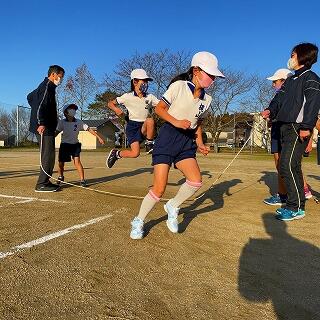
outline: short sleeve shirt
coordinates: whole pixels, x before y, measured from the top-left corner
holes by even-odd
[[[171,84],[168,89],[163,95],[162,100],[169,106],[168,113],[175,118],[179,120],[185,119],[191,121],[191,128],[194,129],[196,128],[199,120],[204,118],[208,114],[210,105],[212,100],[211,96],[207,95],[203,90],[199,98],[194,98],[193,94],[195,86],[192,82],[180,80]]]
[[[87,131],[90,127],[81,120],[75,118],[75,121],[70,122],[65,119],[59,120],[57,127],[57,131],[58,131],[62,132],[62,136],[61,141],[63,143],[75,144],[79,142],[78,138],[79,132],[80,131]]]
[[[121,96],[116,98],[118,104],[123,105],[128,110],[129,116],[129,120],[131,120],[139,122],[143,122],[147,119],[149,112],[150,107],[154,108],[158,103],[159,101],[155,96],[151,94],[147,94],[146,97],[141,98],[134,93],[136,92],[129,92],[131,93],[126,93]]]

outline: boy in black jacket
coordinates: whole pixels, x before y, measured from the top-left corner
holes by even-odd
[[[294,75],[286,80],[282,88],[270,105],[262,114],[266,118],[270,117],[276,119],[280,123],[280,128],[282,151],[280,158],[280,174],[284,181],[287,191],[287,201],[285,207],[276,210],[278,219],[286,221],[303,218],[305,215],[305,199],[301,166],[301,162],[303,153],[306,148],[314,127],[317,121],[320,105],[320,79],[315,73],[310,70],[313,64],[317,61],[318,49],[316,46],[310,43],[302,43],[293,48],[288,64],[288,68],[295,71]]]
[[[38,87],[38,88],[27,95],[28,102],[31,107],[31,114],[29,131],[36,134],[40,146],[41,154],[41,160],[42,168],[40,168],[40,174],[35,189],[36,192],[53,192],[58,190],[59,186],[51,183],[46,173],[52,176],[55,160],[55,132],[57,125],[58,118],[57,115],[56,92],[56,88],[61,82],[65,72],[63,68],[57,65],[49,66],[48,75]],[[42,137],[42,146],[41,143],[41,135]]]

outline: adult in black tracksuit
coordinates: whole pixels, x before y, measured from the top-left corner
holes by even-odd
[[[57,125],[58,118],[57,114],[56,93],[56,88],[62,80],[64,75],[64,69],[57,65],[49,66],[48,75],[38,87],[27,96],[28,102],[31,107],[31,114],[29,131],[36,134],[40,146],[41,154],[41,160],[43,171],[41,167],[35,190],[37,192],[53,192],[57,190],[58,186],[51,183],[46,173],[52,176],[55,160],[55,132]],[[42,146],[41,143],[41,135],[42,137]]]
[[[285,207],[277,209],[277,218],[286,221],[303,218],[305,214],[305,199],[301,166],[302,157],[316,123],[320,106],[320,79],[314,72],[310,70],[311,66],[317,61],[318,49],[315,45],[308,43],[303,43],[294,47],[292,51],[291,57],[288,62],[288,67],[295,71],[294,75],[286,80],[281,90],[276,96],[268,108],[262,113],[264,117],[275,118],[280,124],[281,143],[282,147],[279,170],[281,176],[284,180],[288,195]]]

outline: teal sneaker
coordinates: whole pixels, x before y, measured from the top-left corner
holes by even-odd
[[[132,228],[130,234],[131,239],[137,240],[138,239],[142,239],[143,237],[143,229],[144,223],[142,219],[137,217],[136,217],[132,220],[131,224]]]
[[[276,210],[277,215],[276,216],[277,219],[284,221],[290,221],[303,218],[305,215],[305,210],[299,209],[297,210],[299,211],[293,211],[289,209],[285,208],[280,208]]]
[[[167,214],[168,214],[168,218],[166,222],[168,229],[173,233],[177,233],[178,231],[178,221],[177,219],[179,211],[179,208],[175,208],[168,202],[164,205],[164,209]]]
[[[268,205],[272,205],[274,206],[278,205],[280,206],[286,203],[285,202],[284,200],[283,202],[278,194],[274,195],[273,195],[269,198],[264,199],[263,202]]]

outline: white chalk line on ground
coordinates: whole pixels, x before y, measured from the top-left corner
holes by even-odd
[[[62,203],[60,204],[70,203],[70,202],[62,200],[46,199],[37,198],[31,197],[25,197],[8,195],[0,194],[0,198],[15,199],[21,200],[19,201],[6,203],[5,205],[1,205],[0,208],[11,206],[17,204],[21,204],[33,202],[34,201],[45,202]]]
[[[95,224],[108,218],[113,217],[111,216],[113,215],[110,214],[106,215],[89,220],[81,224],[78,224],[67,228],[47,235],[39,238],[13,247],[8,251],[4,252],[0,252],[0,260],[13,255],[24,250],[28,249],[46,242],[52,240],[70,233],[75,230],[81,229],[87,227],[87,226]]]

